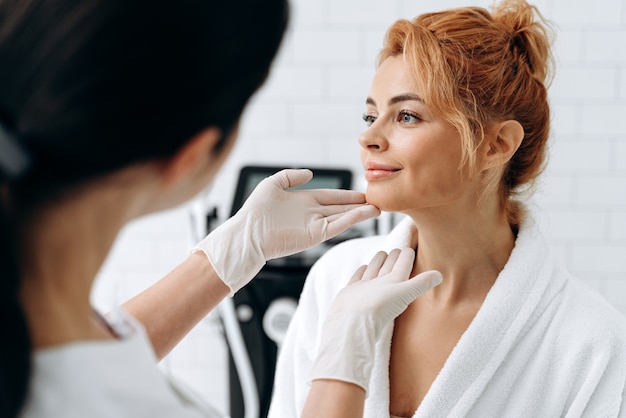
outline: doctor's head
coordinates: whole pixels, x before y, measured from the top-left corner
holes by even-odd
[[[440,207],[470,196],[495,200],[512,225],[518,225],[522,212],[514,197],[537,178],[544,164],[550,117],[546,86],[550,78],[551,62],[549,28],[536,9],[522,0],[504,0],[490,12],[482,8],[469,7],[424,14],[410,21],[400,20],[394,23],[387,32],[366,106],[365,121],[368,126],[359,139],[368,184],[367,201],[385,210],[405,212]]]
[[[186,174],[184,187],[170,187],[168,194],[145,206],[145,213],[174,206],[190,198],[207,184],[228,153],[236,136],[238,121],[249,99],[265,80],[286,28],[288,11],[286,0],[252,1],[196,0],[60,0],[54,1],[6,0],[0,2],[0,288],[3,343],[0,357],[0,416],[13,416],[23,401],[29,373],[30,346],[28,333],[18,296],[23,268],[28,266],[28,242],[42,213],[65,199],[96,190],[104,184],[126,191],[130,184],[152,181],[151,172],[161,174],[167,168],[175,179],[193,163],[194,172]],[[71,234],[71,220],[65,220],[67,233]]]

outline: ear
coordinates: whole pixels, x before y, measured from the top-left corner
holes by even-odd
[[[481,168],[483,171],[495,167],[505,165],[512,157],[519,147],[524,137],[524,132],[523,128],[519,122],[515,120],[508,120],[496,123],[493,127],[490,133],[486,138],[485,146],[482,158]]]
[[[199,170],[206,170],[207,162],[212,158],[214,149],[221,138],[222,132],[218,127],[209,127],[199,132],[186,143],[171,157],[165,160],[162,173],[162,177],[163,185],[167,187],[173,184],[177,184],[180,179]]]

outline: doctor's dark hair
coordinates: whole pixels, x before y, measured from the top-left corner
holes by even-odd
[[[210,126],[219,127],[223,135],[216,153],[238,121],[249,99],[266,78],[287,26],[288,13],[287,0],[243,1],[205,0],[0,0],[0,142],[27,159],[26,168],[18,173],[8,170],[7,162],[0,158],[0,296],[2,342],[0,356],[0,417],[17,415],[26,397],[30,368],[30,343],[24,314],[19,302],[20,278],[20,225],[27,221],[29,215],[73,186],[132,164],[170,156],[197,133]]]
[[[490,180],[487,190],[497,189],[501,206],[506,213],[509,222],[515,230],[523,218],[523,210],[517,199],[519,193],[529,190],[544,168],[549,133],[550,115],[547,93],[552,74],[553,60],[550,50],[553,32],[550,23],[546,21],[535,7],[522,0],[503,0],[490,11],[479,7],[465,7],[423,14],[412,20],[399,20],[388,30],[383,48],[379,56],[379,64],[391,56],[402,55],[410,65],[421,96],[433,114],[451,123],[460,132],[463,157],[462,166],[472,174],[476,173],[476,152],[482,143],[488,123],[514,119],[522,125],[525,138],[499,178]]]

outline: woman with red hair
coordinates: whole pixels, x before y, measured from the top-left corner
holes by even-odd
[[[547,90],[551,73],[550,27],[537,10],[523,0],[505,0],[490,11],[476,7],[458,8],[398,21],[389,29],[367,100],[364,118],[367,125],[359,140],[367,185],[366,200],[382,210],[407,215],[389,235],[357,239],[334,247],[312,267],[278,362],[270,417],[314,416],[419,417],[512,417],[565,416],[614,417],[626,413],[626,321],[615,309],[556,262],[523,202],[545,165],[550,117]],[[441,271],[444,281],[415,300],[391,325],[370,332],[370,339],[360,346],[349,345],[355,360],[331,369],[319,363],[328,353],[344,351],[340,332],[327,339],[325,319],[332,300],[344,285],[335,278],[344,277],[378,251],[407,246],[416,250],[411,275],[431,270]],[[343,399],[344,410],[340,411],[328,399]],[[315,400],[325,399],[329,409],[321,411]],[[362,330],[345,327],[347,336]]]

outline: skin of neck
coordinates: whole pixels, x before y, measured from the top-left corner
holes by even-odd
[[[37,349],[75,341],[114,338],[105,326],[94,316],[90,302],[91,287],[119,232],[127,222],[144,214],[156,186],[146,182],[147,176],[136,176],[136,171],[150,171],[145,167],[133,167],[78,187],[42,209],[26,222],[23,233],[21,269],[22,283],[20,296],[27,319],[33,346]]]
[[[19,245],[21,285],[20,298],[28,323],[32,343],[35,349],[84,340],[115,338],[104,324],[94,315],[90,302],[91,289],[96,276],[107,257],[121,229],[130,221],[145,215],[178,206],[199,193],[212,179],[231,151],[238,130],[236,125],[230,133],[225,146],[218,152],[214,150],[217,143],[221,141],[222,131],[216,127],[209,127],[199,132],[188,141],[173,156],[134,164],[76,186],[23,221],[20,233],[22,240]]]
[[[495,194],[478,200],[475,193],[469,193],[445,207],[407,212],[412,219],[418,231],[411,244],[418,250],[412,275],[429,270],[439,270],[444,278],[442,284],[423,295],[433,302],[444,305],[453,305],[463,301],[474,301],[481,303],[507,261],[515,244],[515,237]]]

